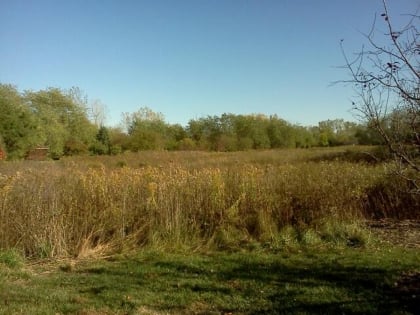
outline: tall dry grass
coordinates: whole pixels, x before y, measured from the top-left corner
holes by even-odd
[[[213,165],[190,165],[182,160],[182,153],[162,158],[166,153],[162,153],[160,165],[151,166],[139,161],[137,167],[125,165],[135,163],[133,155],[126,163],[118,163],[119,160],[77,159],[55,162],[2,164],[0,182],[0,248],[17,248],[27,256],[46,257],[71,255],[80,256],[96,250],[111,249],[115,251],[134,246],[164,246],[177,247],[224,246],[229,243],[268,242],[275,240],[278,234],[289,226],[316,230],[327,223],[336,222],[347,222],[376,215],[377,204],[383,196],[375,197],[374,193],[385,181],[385,166],[362,164],[341,161],[313,162],[299,158],[294,163],[289,156],[281,163],[275,163],[278,152],[255,154],[253,161],[240,156],[218,155],[219,161],[210,154],[209,161],[213,161]],[[395,191],[390,190],[385,193],[391,200],[397,198]],[[186,160],[192,156],[186,153]]]

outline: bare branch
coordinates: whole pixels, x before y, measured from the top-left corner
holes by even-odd
[[[350,60],[344,49],[342,40],[340,46],[345,63],[343,67],[349,71],[350,79],[340,82],[353,84],[358,96],[358,101],[353,103],[354,108],[365,121],[381,136],[389,151],[394,157],[396,174],[407,182],[415,193],[420,193],[420,71],[419,63],[420,55],[419,33],[416,27],[416,21],[420,19],[417,13],[408,15],[410,21],[400,30],[394,29],[386,1],[382,0],[384,12],[381,16],[385,22],[387,31],[380,34],[388,40],[389,45],[379,44],[375,36],[379,32],[376,27],[377,21],[376,14],[368,34],[363,34],[367,41],[368,49],[363,46],[360,52],[355,56],[354,60]]]

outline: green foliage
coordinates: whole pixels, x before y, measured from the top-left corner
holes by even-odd
[[[110,146],[110,140],[108,130],[105,126],[101,126],[98,131],[96,137],[97,140],[103,144],[108,147]]]
[[[95,155],[104,155],[109,154],[110,150],[109,146],[107,146],[99,141],[95,141],[89,148],[89,151]]]
[[[120,146],[122,145],[115,144],[117,145],[112,145],[110,148],[110,154],[113,155],[117,155],[122,153],[123,151],[122,147]]]
[[[35,92],[26,92],[24,97],[39,121],[39,131],[42,141],[41,145],[48,146],[52,156],[61,156],[66,152],[71,155],[80,151],[84,152],[83,146],[88,147],[92,142],[94,138],[95,128],[93,124],[88,121],[85,105],[77,102],[71,93],[68,93],[56,88],[51,88]],[[66,147],[67,143],[70,146]]]
[[[323,121],[319,122],[318,126],[319,146],[328,146],[349,145],[358,143],[357,139],[356,134],[361,131],[360,127],[355,123],[345,121],[341,119],[331,120]],[[363,143],[366,144],[372,144],[370,143]]]
[[[33,112],[26,106],[24,98],[19,93],[14,86],[0,84],[0,135],[2,139],[2,143],[7,151],[9,159],[14,159],[23,158],[28,150],[40,142],[40,137],[38,127],[37,119]]]
[[[109,136],[111,147],[111,151],[119,153],[121,153],[125,151],[130,149],[130,138],[128,134],[124,132],[121,128],[107,128]],[[110,152],[113,154],[115,153]]]
[[[323,220],[319,229],[321,239],[330,243],[341,246],[358,247],[363,247],[370,243],[372,237],[367,229],[363,228],[360,224],[356,222],[350,223],[339,223],[335,222],[329,218],[330,219]]]
[[[6,267],[13,268],[21,267],[23,265],[24,261],[23,257],[22,256],[17,250],[13,249],[9,249],[5,250],[0,250],[0,269],[2,264],[6,266]]]
[[[312,147],[314,144],[313,136],[308,128],[292,125],[274,115],[269,117],[260,114],[250,115],[244,115],[224,114],[221,116],[210,116],[196,120],[190,120],[187,130],[190,136],[196,143],[197,147],[207,150],[220,151],[228,151],[277,148]]]
[[[369,144],[377,144],[377,136],[370,135],[367,127],[337,119],[320,122],[318,127],[305,127],[291,124],[275,115],[269,116],[260,114],[240,115],[226,113],[219,116],[209,116],[191,120],[185,128],[178,124],[169,124],[164,121],[164,116],[144,106],[135,112],[123,114],[122,128],[110,128],[103,126],[98,127],[87,119],[87,98],[77,87],[67,91],[56,88],[50,88],[36,92],[30,91],[20,94],[13,86],[1,85],[0,134],[3,139],[3,145],[11,158],[23,158],[27,151],[37,146],[48,146],[51,157],[58,158],[63,155],[82,155],[90,152],[97,155],[119,154],[127,150],[135,152],[149,150],[201,150],[230,152],[257,149],[296,148],[309,148],[313,146],[334,146],[360,143]],[[97,112],[94,119],[98,120],[103,113]]]
[[[275,115],[269,116],[258,114],[247,115],[223,114],[219,116],[209,116],[189,121],[185,128],[178,124],[169,124],[164,121],[164,116],[146,107],[141,108],[136,112],[123,114],[123,129],[119,128],[96,127],[87,117],[87,99],[79,89],[73,88],[67,91],[55,88],[50,88],[36,92],[28,91],[21,94],[11,85],[1,85],[0,94],[0,135],[3,147],[11,159],[24,157],[27,152],[37,146],[48,146],[51,157],[58,158],[63,155],[82,155],[90,152],[97,155],[119,154],[128,150],[135,152],[149,150],[185,150],[234,151],[285,148],[309,148],[313,146],[334,146],[360,143],[367,144],[381,144],[380,136],[367,126],[344,121],[340,119],[323,121],[316,127],[305,127],[291,124]],[[393,135],[395,127],[394,121],[401,121],[402,111],[383,122],[383,128]],[[412,140],[409,131],[405,132],[398,129],[408,142]]]
[[[200,148],[208,150],[225,151],[278,148],[308,148],[314,146],[331,146],[357,144],[356,132],[360,129],[357,124],[337,119],[320,122],[318,127],[307,128],[297,125],[293,125],[279,118],[275,115],[268,117],[264,115],[244,115],[224,114],[220,117],[208,117],[190,121],[187,130],[192,138]]]
[[[92,144],[90,148],[91,152],[95,154],[102,155],[111,154],[111,143],[109,134],[108,130],[105,126],[101,126],[98,131],[96,135],[96,139],[95,143]],[[115,148],[114,151],[115,153]]]
[[[270,140],[271,148],[291,148],[296,147],[296,143],[295,132],[296,131],[290,124],[283,120],[276,117],[275,115],[270,118],[269,124],[267,128],[267,133]]]
[[[177,124],[172,125],[168,124],[166,126],[166,138],[165,149],[170,150],[174,150],[179,149],[179,147],[182,141],[188,137],[186,136],[188,136],[186,131],[181,125]]]
[[[13,86],[1,84],[0,89],[0,134],[5,148],[10,159],[24,158],[28,151],[38,146],[48,146],[51,157],[58,158],[64,154],[69,155],[86,154],[89,147],[95,140],[96,127],[87,119],[86,102],[81,95],[79,90],[74,88],[68,91],[52,88],[36,92],[28,91],[20,93]]]
[[[156,113],[146,107],[144,107],[134,113],[130,114],[125,114],[124,119],[129,136],[129,149],[135,152],[142,150],[157,150],[165,148],[167,126],[161,113]]]
[[[382,145],[385,143],[384,142],[378,131],[373,128],[371,128],[368,123],[368,125],[366,126],[359,126],[356,130],[355,137],[360,145]]]

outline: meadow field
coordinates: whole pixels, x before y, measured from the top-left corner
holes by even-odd
[[[369,147],[349,147],[332,149],[253,151],[232,153],[184,152],[145,152],[114,156],[65,158],[59,161],[38,161],[4,162],[0,164],[0,248],[19,250],[26,257],[46,258],[50,257],[83,256],[92,251],[117,252],[128,248],[157,247],[198,249],[202,247],[226,249],[238,247],[262,245],[272,247],[281,247],[295,241],[307,243],[340,242],[363,244],[366,240],[362,226],[364,219],[385,218],[417,218],[419,214],[419,199],[404,193],[402,183],[389,175],[390,164],[374,162],[367,152]]]
[[[5,313],[25,314],[25,306],[34,314],[162,314],[171,313],[219,314],[284,313],[334,313],[338,311],[353,314],[385,312],[391,306],[396,312],[402,309],[409,313],[413,300],[383,302],[385,289],[404,272],[417,272],[420,264],[418,248],[402,249],[386,245],[370,230],[368,222],[381,219],[419,219],[420,199],[405,192],[404,182],[392,176],[392,163],[372,158],[372,147],[349,147],[255,151],[225,153],[191,151],[181,152],[156,151],[97,157],[70,157],[55,161],[34,161],[0,162],[0,280],[0,296]],[[48,297],[58,284],[57,303],[48,308],[52,301]],[[143,282],[141,290],[131,281],[138,272]],[[44,306],[37,312],[37,299]],[[46,294],[39,297],[32,289]],[[168,282],[175,287],[168,288],[164,283]]]

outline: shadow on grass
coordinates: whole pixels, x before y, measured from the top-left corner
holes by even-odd
[[[269,267],[255,265],[233,270],[226,276],[233,277],[238,274],[242,278],[252,270],[255,279],[268,283],[277,283],[275,292],[269,295],[268,299],[272,302],[272,307],[267,313],[286,313],[351,314],[388,314],[393,311],[410,310],[408,305],[396,297],[390,295],[390,288],[386,280],[387,276],[383,270],[372,268],[358,268],[327,264],[309,267],[294,266],[294,267],[277,264]],[[254,314],[260,313],[256,310]]]
[[[416,313],[416,306],[420,304],[419,296],[414,297],[406,292],[403,294],[394,289],[395,277],[404,269],[390,261],[382,265],[374,256],[366,258],[362,252],[349,258],[338,253],[330,254],[296,254],[286,255],[262,253],[216,254],[212,256],[196,255],[187,256],[163,255],[150,259],[141,258],[108,263],[100,267],[81,270],[79,274],[92,279],[86,287],[78,289],[80,293],[87,294],[95,299],[106,298],[110,308],[115,308],[110,300],[121,301],[116,295],[132,296],[131,305],[133,310],[145,306],[165,312],[188,314],[360,314],[399,314],[406,312]]]
[[[200,268],[178,262],[166,262],[157,264],[185,279],[191,276],[209,277],[214,280],[206,286],[192,286],[190,290],[199,290],[203,293],[216,292],[221,294],[238,295],[251,302],[247,308],[224,305],[218,305],[222,313],[239,312],[250,314],[288,314],[292,313],[309,314],[389,314],[403,311],[415,313],[416,307],[420,302],[419,297],[404,296],[397,294],[393,290],[390,271],[375,267],[364,267],[344,266],[338,263],[317,261],[310,263],[294,263],[271,260],[267,261],[257,259],[244,262],[236,259],[228,259],[218,271],[210,271],[206,268]],[[230,290],[226,290],[223,285],[228,286]]]

